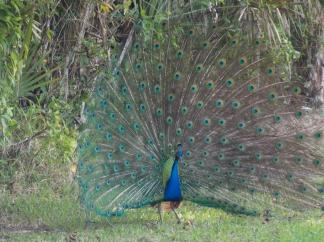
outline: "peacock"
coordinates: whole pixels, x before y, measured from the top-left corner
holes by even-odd
[[[250,215],[256,215],[260,206],[265,205],[290,210],[303,210],[309,208],[324,208],[324,143],[323,139],[324,116],[308,106],[308,99],[305,94],[304,83],[296,77],[287,78],[287,67],[281,64],[279,56],[272,50],[265,36],[249,36],[242,31],[218,22],[207,14],[197,15],[193,14],[159,21],[148,27],[140,23],[134,25],[134,33],[123,49],[111,55],[111,65],[98,74],[95,87],[85,109],[86,120],[78,144],[78,177],[81,201],[87,209],[105,217],[121,216],[125,210],[149,206],[157,206],[160,212],[167,202],[169,210],[175,210],[183,199],[204,206],[219,208],[232,213]]]

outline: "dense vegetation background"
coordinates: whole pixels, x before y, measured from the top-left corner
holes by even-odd
[[[250,36],[261,35],[272,44],[277,60],[287,66],[286,78],[297,78],[304,82],[308,92],[303,94],[310,97],[310,106],[321,109],[324,102],[324,29],[323,0],[271,0],[267,1],[249,0],[162,0],[85,0],[81,1],[67,0],[35,0],[31,1],[11,0],[0,0],[0,231],[11,231],[42,228],[46,230],[54,228],[65,231],[73,231],[86,220],[84,211],[78,206],[78,192],[75,180],[76,162],[75,150],[79,129],[84,122],[83,109],[95,84],[97,75],[102,69],[111,67],[111,59],[115,57],[116,49],[122,50],[134,31],[134,25],[141,23],[144,29],[151,28],[153,21],[160,21],[169,17],[196,11],[211,11],[217,21],[231,24],[236,28]]]

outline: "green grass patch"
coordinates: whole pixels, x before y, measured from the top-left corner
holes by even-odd
[[[185,203],[177,210],[181,215],[183,223],[178,225],[173,213],[163,213],[164,222],[160,225],[158,214],[154,208],[146,208],[126,211],[125,216],[107,219],[86,213],[80,205],[77,196],[77,190],[72,186],[65,189],[58,195],[49,189],[45,188],[37,194],[22,195],[14,197],[6,193],[1,193],[0,202],[1,219],[0,226],[0,239],[11,241],[66,241],[74,239],[78,241],[308,241],[324,241],[324,219],[319,211],[309,211],[304,213],[282,214],[275,213],[271,216],[262,215],[255,217],[240,216],[229,214],[221,210],[202,207],[189,203]]]

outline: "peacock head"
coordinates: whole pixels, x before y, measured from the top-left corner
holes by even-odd
[[[180,160],[181,159],[183,155],[182,144],[178,144],[177,147],[177,151],[175,155],[175,160]]]

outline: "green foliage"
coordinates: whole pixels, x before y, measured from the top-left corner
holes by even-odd
[[[15,92],[14,100],[25,97],[31,97],[35,95],[32,92],[38,89],[42,89],[42,92],[46,92],[46,86],[50,84],[54,84],[57,79],[52,79],[52,73],[59,68],[58,67],[50,69],[46,68],[44,64],[46,62],[46,58],[48,58],[47,54],[38,53],[40,47],[36,46],[30,46],[30,50],[28,46],[28,51],[32,52],[28,55],[27,55],[22,67],[21,74],[17,78],[12,88]]]
[[[0,2],[0,12],[4,14],[0,16],[0,56],[2,56],[0,63],[0,90],[1,94],[0,107],[0,144],[10,143],[13,138],[13,132],[20,120],[14,118],[15,113],[20,112],[18,104],[18,99],[23,98],[32,97],[35,90],[41,88],[44,93],[46,85],[53,82],[51,73],[57,68],[48,70],[45,65],[45,60],[48,56],[39,51],[39,45],[34,37],[34,30],[35,26],[34,19],[34,10],[32,5],[22,3],[21,1],[10,1],[8,4]],[[26,13],[22,13],[22,8]]]
[[[73,106],[54,98],[49,103],[46,109],[43,108],[38,104],[29,105],[28,109],[20,108],[15,109],[10,120],[10,126],[7,126],[5,137],[11,141],[9,146],[7,140],[1,140],[2,154],[2,158],[0,164],[0,171],[2,175],[0,181],[0,185],[9,188],[11,184],[17,184],[18,186],[27,188],[36,184],[41,180],[50,177],[56,177],[55,169],[59,168],[60,165],[64,164],[68,166],[73,162],[74,153],[76,145],[77,133],[75,129],[71,128],[71,119],[70,112],[73,112]],[[63,180],[68,176],[68,173],[64,173]],[[59,181],[55,180],[56,184]]]
[[[13,45],[17,44],[17,40],[22,36],[21,29],[20,30],[22,20],[20,12],[20,10],[22,6],[22,2],[18,0],[8,1],[1,0],[0,3],[0,50],[2,54],[7,53],[8,53],[8,49]]]
[[[53,100],[49,103],[48,118],[46,122],[48,129],[48,135],[45,137],[42,149],[46,150],[51,149],[56,151],[53,155],[52,153],[51,159],[46,160],[49,163],[53,162],[56,163],[63,163],[71,161],[76,147],[77,131],[69,127],[70,124],[67,122],[72,119],[68,117],[69,113],[73,111],[72,107],[65,102],[54,99]],[[42,154],[46,156],[46,153]]]
[[[0,52],[1,56],[0,63],[0,81],[1,85],[0,90],[9,95],[15,92],[14,87],[21,74],[21,72],[24,67],[24,62],[27,58],[33,35],[33,31],[35,27],[34,20],[34,11],[32,5],[21,1],[14,0],[7,2],[0,2]]]
[[[4,94],[6,94],[11,91],[8,87],[9,81],[6,79],[10,78],[12,82],[15,75],[16,69],[16,60],[17,52],[14,50],[18,48],[20,41],[23,34],[21,28],[23,20],[20,11],[22,4],[20,1],[11,1],[8,3],[2,0],[0,3],[0,91],[2,98]]]

